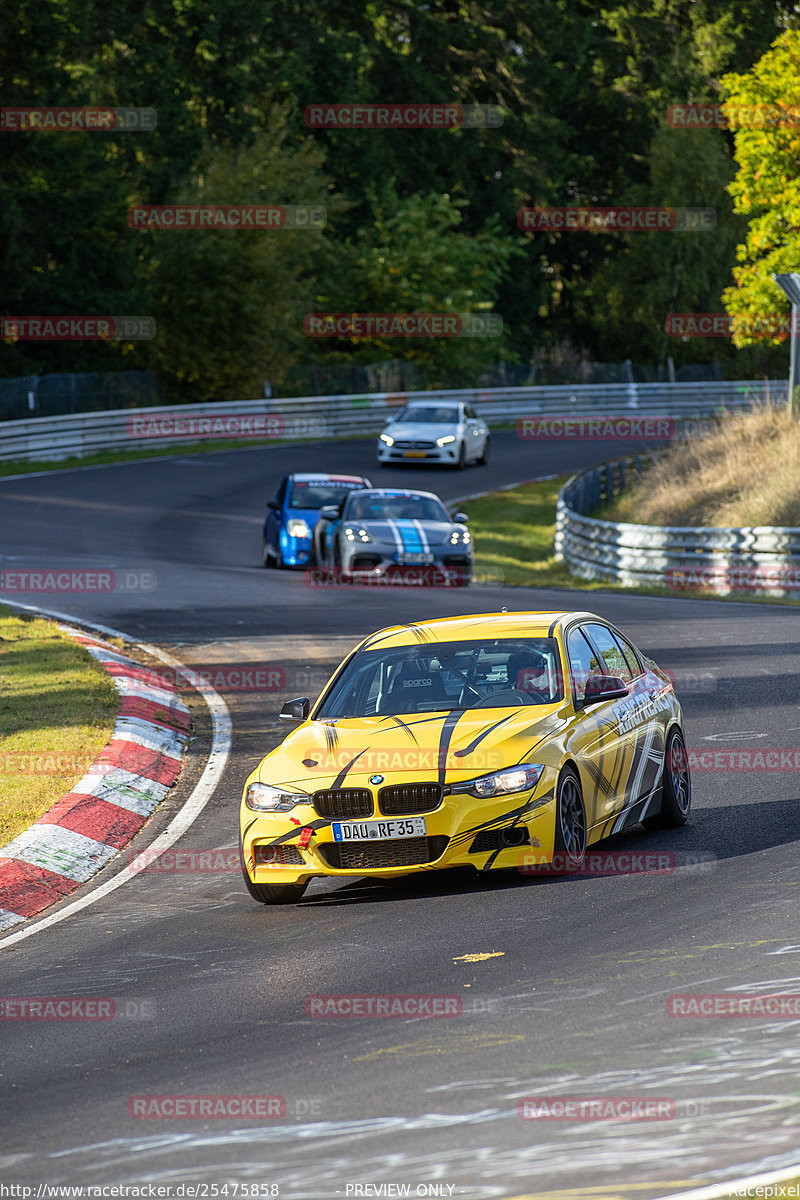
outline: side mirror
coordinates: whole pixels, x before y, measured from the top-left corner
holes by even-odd
[[[280,507],[277,500],[273,499],[267,502],[267,508],[273,511],[279,511]]]
[[[297,722],[305,720],[308,716],[310,705],[309,697],[303,697],[290,700],[285,702],[279,714],[279,719],[288,721]]]
[[[586,704],[628,696],[629,688],[621,678],[608,675],[595,675],[588,678],[586,683],[583,703]]]
[[[325,505],[319,511],[319,519],[332,521],[337,519],[339,511],[337,505]]]
[[[453,515],[452,521],[462,523],[467,523],[469,519],[469,515],[462,512],[458,512]]]

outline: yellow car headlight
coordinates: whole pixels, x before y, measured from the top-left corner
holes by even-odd
[[[309,801],[308,794],[283,786],[278,787],[256,782],[250,784],[246,790],[244,800],[246,806],[250,809],[257,812],[286,812],[298,804]]]
[[[466,792],[481,798],[488,798],[532,789],[538,782],[544,769],[544,764],[523,764],[458,784],[452,791]]]

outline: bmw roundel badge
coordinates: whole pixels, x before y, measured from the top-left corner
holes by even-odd
[[[378,774],[369,777],[369,783],[375,786],[380,784],[384,782],[385,776]]]

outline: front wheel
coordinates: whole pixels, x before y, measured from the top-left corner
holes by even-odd
[[[691,780],[687,753],[682,733],[679,728],[673,727],[668,736],[664,759],[661,808],[660,812],[643,820],[643,825],[649,829],[659,829],[682,826],[687,821],[691,806]]]
[[[575,866],[581,862],[585,854],[587,842],[587,826],[585,810],[579,777],[573,767],[564,767],[559,780],[557,790],[555,843],[555,852],[565,856],[567,866]]]
[[[490,446],[490,437],[487,435],[484,445],[482,454],[477,461],[478,465],[487,465],[489,460]]]
[[[458,458],[455,469],[462,470],[466,467],[466,452],[463,440],[460,445]]]

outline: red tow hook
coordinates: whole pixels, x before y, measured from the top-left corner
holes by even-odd
[[[298,846],[302,849],[307,848],[314,831],[312,827],[305,826],[302,830],[298,843]]]

